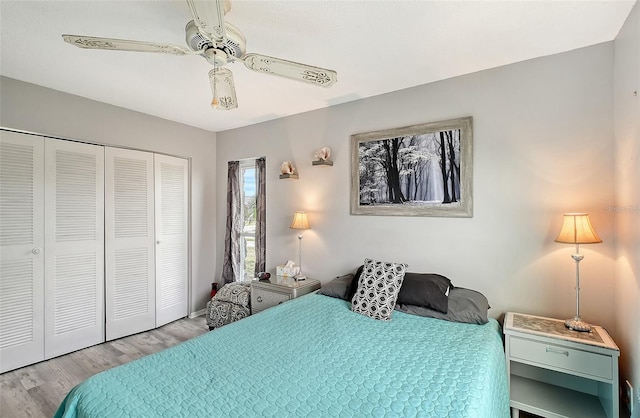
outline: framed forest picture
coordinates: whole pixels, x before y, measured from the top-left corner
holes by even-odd
[[[446,217],[473,217],[472,188],[472,141],[472,117],[456,119],[352,135],[352,168],[351,215],[427,216]]]

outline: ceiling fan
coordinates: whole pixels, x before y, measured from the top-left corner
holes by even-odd
[[[325,87],[329,87],[337,81],[337,73],[331,70],[259,54],[246,52],[246,41],[244,35],[234,26],[224,21],[224,15],[231,10],[230,0],[186,0],[194,19],[186,24],[186,42],[190,49],[179,46],[151,42],[62,34],[64,41],[81,48],[92,49],[163,53],[177,55],[202,55],[214,68],[208,73],[213,94],[212,107],[224,110],[237,108],[237,103],[233,75],[229,69],[223,68],[228,62],[241,61],[249,70],[281,76]]]

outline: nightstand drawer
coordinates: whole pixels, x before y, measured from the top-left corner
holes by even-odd
[[[510,336],[510,355],[512,359],[519,359],[532,362],[551,367],[594,376],[605,379],[612,379],[612,357],[591,352],[583,351],[563,346]]]
[[[256,289],[254,288],[252,292],[251,303],[252,312],[258,312],[263,310],[274,306],[292,299],[290,294],[266,291],[263,289]]]

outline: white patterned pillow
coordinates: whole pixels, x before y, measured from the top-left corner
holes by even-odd
[[[363,271],[360,277],[357,290],[352,299],[352,311],[375,319],[384,320],[390,320],[393,312],[404,277],[407,264],[384,262],[369,259],[365,259]]]

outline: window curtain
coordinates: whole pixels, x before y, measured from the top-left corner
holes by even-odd
[[[266,263],[266,188],[265,157],[256,159],[256,225],[255,248],[256,257],[255,268],[256,277],[257,273],[265,271]]]
[[[228,165],[227,204],[227,210],[224,257],[222,276],[224,283],[230,283],[240,280],[240,237],[242,225],[241,213],[240,180],[239,182],[240,165],[238,161],[229,161]]]

